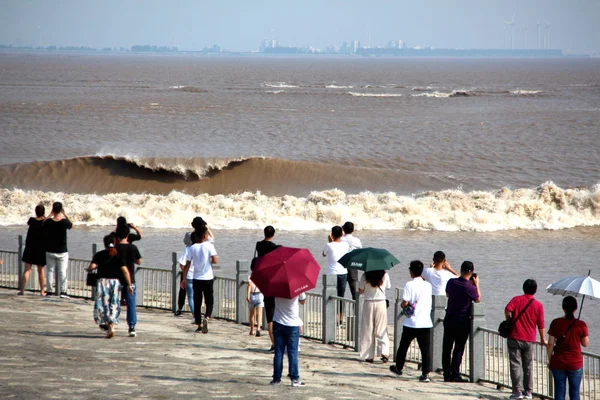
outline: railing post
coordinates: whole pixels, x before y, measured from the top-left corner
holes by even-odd
[[[469,339],[470,362],[469,369],[470,381],[474,383],[479,382],[484,376],[485,353],[484,332],[479,329],[485,327],[485,307],[483,303],[474,303],[471,308],[471,313],[472,317],[471,324],[471,330]]]
[[[354,288],[355,298],[355,303],[354,336],[354,351],[359,353],[359,335],[360,317],[362,312],[361,307],[364,301],[364,297],[359,294],[358,289],[358,282],[353,280],[352,284]]]
[[[23,269],[24,271],[22,258],[23,254],[23,237],[22,235],[18,235],[18,256],[17,263],[18,277],[17,281],[19,290],[25,290],[24,286],[22,289]],[[29,275],[31,276],[34,274],[32,273]]]
[[[222,300],[224,297],[223,282],[217,274],[220,270],[220,266],[212,265],[213,273],[215,277],[213,287],[214,298],[213,305],[213,317],[218,318],[223,318],[222,309],[222,305],[223,301]]]
[[[323,294],[322,303],[323,307],[322,314],[322,343],[327,344],[334,341],[335,335],[336,312],[335,307],[335,300],[329,297],[337,295],[337,275],[329,275],[323,274],[323,286],[322,290]]]
[[[247,306],[247,283],[245,283],[248,277],[250,268],[250,262],[246,260],[236,260],[236,322],[239,324],[243,323],[247,320],[245,311],[248,307]]]
[[[394,311],[394,321],[393,344],[393,360],[395,360],[397,351],[399,345],[402,332],[401,328],[402,326],[400,322],[402,316],[400,315],[401,309],[400,305],[402,301],[403,289],[396,288],[395,292]]]
[[[145,306],[143,301],[144,297],[144,280],[145,272],[143,268],[138,266],[137,268],[134,264],[135,283],[136,287],[136,306]]]
[[[172,280],[171,307],[174,314],[177,310],[178,292],[179,282],[178,278],[179,264],[179,256],[178,252],[172,252],[172,276],[171,278]]]
[[[98,244],[94,243],[92,243],[92,260],[98,251]],[[96,297],[96,286],[93,286],[91,289],[91,300],[94,301],[95,301]]]
[[[446,296],[434,295],[432,303],[431,319],[433,323],[431,338],[431,344],[430,348],[435,358],[432,357],[432,371],[437,371],[442,369],[441,357],[443,345],[443,337],[444,331],[443,322],[445,315],[445,309],[447,301]]]

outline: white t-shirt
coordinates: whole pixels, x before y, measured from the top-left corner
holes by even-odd
[[[348,273],[347,269],[337,262],[340,258],[350,251],[350,248],[348,242],[330,242],[326,244],[323,250],[323,254],[327,257],[328,275],[342,275]]]
[[[382,285],[377,287],[373,287],[370,283],[367,283],[365,274],[363,273],[359,281],[359,289],[364,290],[363,296],[365,301],[384,300],[386,299],[385,291],[391,287],[389,276],[386,272],[384,275],[384,279]]]
[[[362,248],[362,244],[361,240],[355,237],[351,234],[347,234],[343,236],[342,235],[341,241],[344,242],[348,243],[350,248],[350,251],[358,248]]]
[[[415,314],[411,317],[406,317],[403,325],[408,327],[417,328],[430,328],[434,326],[431,319],[432,299],[432,288],[430,283],[422,279],[422,277],[417,277],[405,284],[402,299],[403,301],[407,301],[415,306]]]
[[[434,268],[424,268],[422,275],[423,278],[432,285],[432,289],[433,295],[446,295],[446,285],[449,279],[457,277],[446,269],[439,270],[439,271]]]
[[[179,264],[185,266],[187,262],[190,247],[185,247],[180,256],[178,260]],[[193,261],[190,265],[186,279],[189,280],[193,279],[194,263],[193,265]]]
[[[216,249],[211,242],[206,241],[201,243],[197,243],[191,246],[187,258],[194,266],[193,279],[196,280],[210,280],[214,278],[211,261],[211,257],[217,255]]]
[[[303,302],[306,298],[306,294],[302,293],[294,298],[290,299],[275,297],[275,306],[273,318],[273,321],[286,326],[299,326],[303,325],[299,315],[299,300]]]

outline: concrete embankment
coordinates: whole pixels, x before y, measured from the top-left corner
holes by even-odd
[[[269,340],[266,334],[259,338],[248,336],[248,327],[229,322],[212,320],[208,334],[196,334],[188,316],[176,318],[170,312],[138,309],[137,338],[128,338],[124,310],[115,337],[108,340],[93,322],[91,301],[80,299],[41,298],[38,294],[28,293],[24,296],[16,296],[17,291],[0,289],[0,399],[135,399],[230,398],[347,399],[383,398],[406,399],[500,399],[509,396],[508,391],[498,392],[492,384],[444,383],[441,375],[432,373],[432,383],[419,383],[416,365],[408,364],[402,377],[393,376],[388,369],[389,364],[359,362],[355,352],[305,339],[301,340],[300,373],[307,386],[294,389],[285,378],[282,386],[268,386],[272,373],[272,354],[268,353]],[[287,371],[287,360],[284,360],[284,376]]]

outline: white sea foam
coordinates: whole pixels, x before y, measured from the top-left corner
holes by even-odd
[[[404,197],[395,193],[370,193],[348,194],[336,189],[314,192],[305,197],[286,196],[274,197],[249,192],[231,195],[191,195],[174,191],[166,195],[116,193],[107,195],[58,193],[12,189],[0,189],[0,225],[22,225],[33,212],[34,205],[41,201],[48,206],[54,201],[62,201],[76,225],[112,226],[116,216],[122,215],[144,227],[171,228],[186,228],[194,216],[201,215],[216,229],[256,229],[271,224],[282,230],[324,230],[345,220],[351,220],[362,229],[386,230],[493,231],[516,229],[562,229],[580,226],[600,226],[600,184],[588,189],[563,189],[548,181],[539,187],[531,189],[463,192],[459,190],[447,190]]]
[[[355,87],[353,86],[341,86],[335,85],[331,84],[333,85],[327,85],[326,88],[331,89],[350,89]]]
[[[410,95],[413,97],[422,97],[441,98],[446,98],[450,97],[453,93],[448,93],[436,91],[434,92],[427,92],[415,94]]]
[[[537,94],[542,93],[542,90],[531,90],[517,89],[515,90],[510,90],[510,93],[516,95],[533,95]]]
[[[297,88],[300,86],[294,85],[292,85],[285,82],[266,82],[263,84],[265,87],[274,88]]]
[[[276,94],[285,93],[285,91],[283,90],[275,90],[271,91],[266,91],[266,93],[272,94]]]
[[[403,95],[402,94],[382,93],[366,93],[352,92],[348,92],[349,95],[359,97],[400,97]]]
[[[168,88],[173,89],[180,89],[185,87],[187,86],[183,85],[181,86],[171,86]]]

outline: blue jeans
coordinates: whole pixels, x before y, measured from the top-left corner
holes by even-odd
[[[340,297],[344,297],[347,280],[347,274],[339,274],[335,276],[337,277],[337,283],[336,285],[337,291],[337,296]]]
[[[194,314],[194,296],[193,283],[193,279],[190,279],[186,280],[186,292],[188,300],[188,305],[193,316]]]
[[[274,381],[280,381],[282,376],[283,366],[283,356],[285,350],[287,347],[289,375],[292,380],[299,380],[298,357],[298,348],[300,332],[300,326],[289,326],[283,325],[277,322],[273,322],[274,350],[274,356],[273,365],[274,369],[273,378]]]
[[[125,299],[127,308],[127,323],[130,329],[134,329],[137,322],[136,305],[136,285],[137,284],[133,283],[133,294],[129,293],[126,287],[124,291],[125,295]]]
[[[554,380],[554,396],[555,400],[565,400],[566,392],[566,385],[567,379],[569,384],[569,396],[570,400],[580,400],[580,387],[584,370],[580,368],[581,369],[568,371],[569,370],[560,370],[552,369],[552,372]]]

